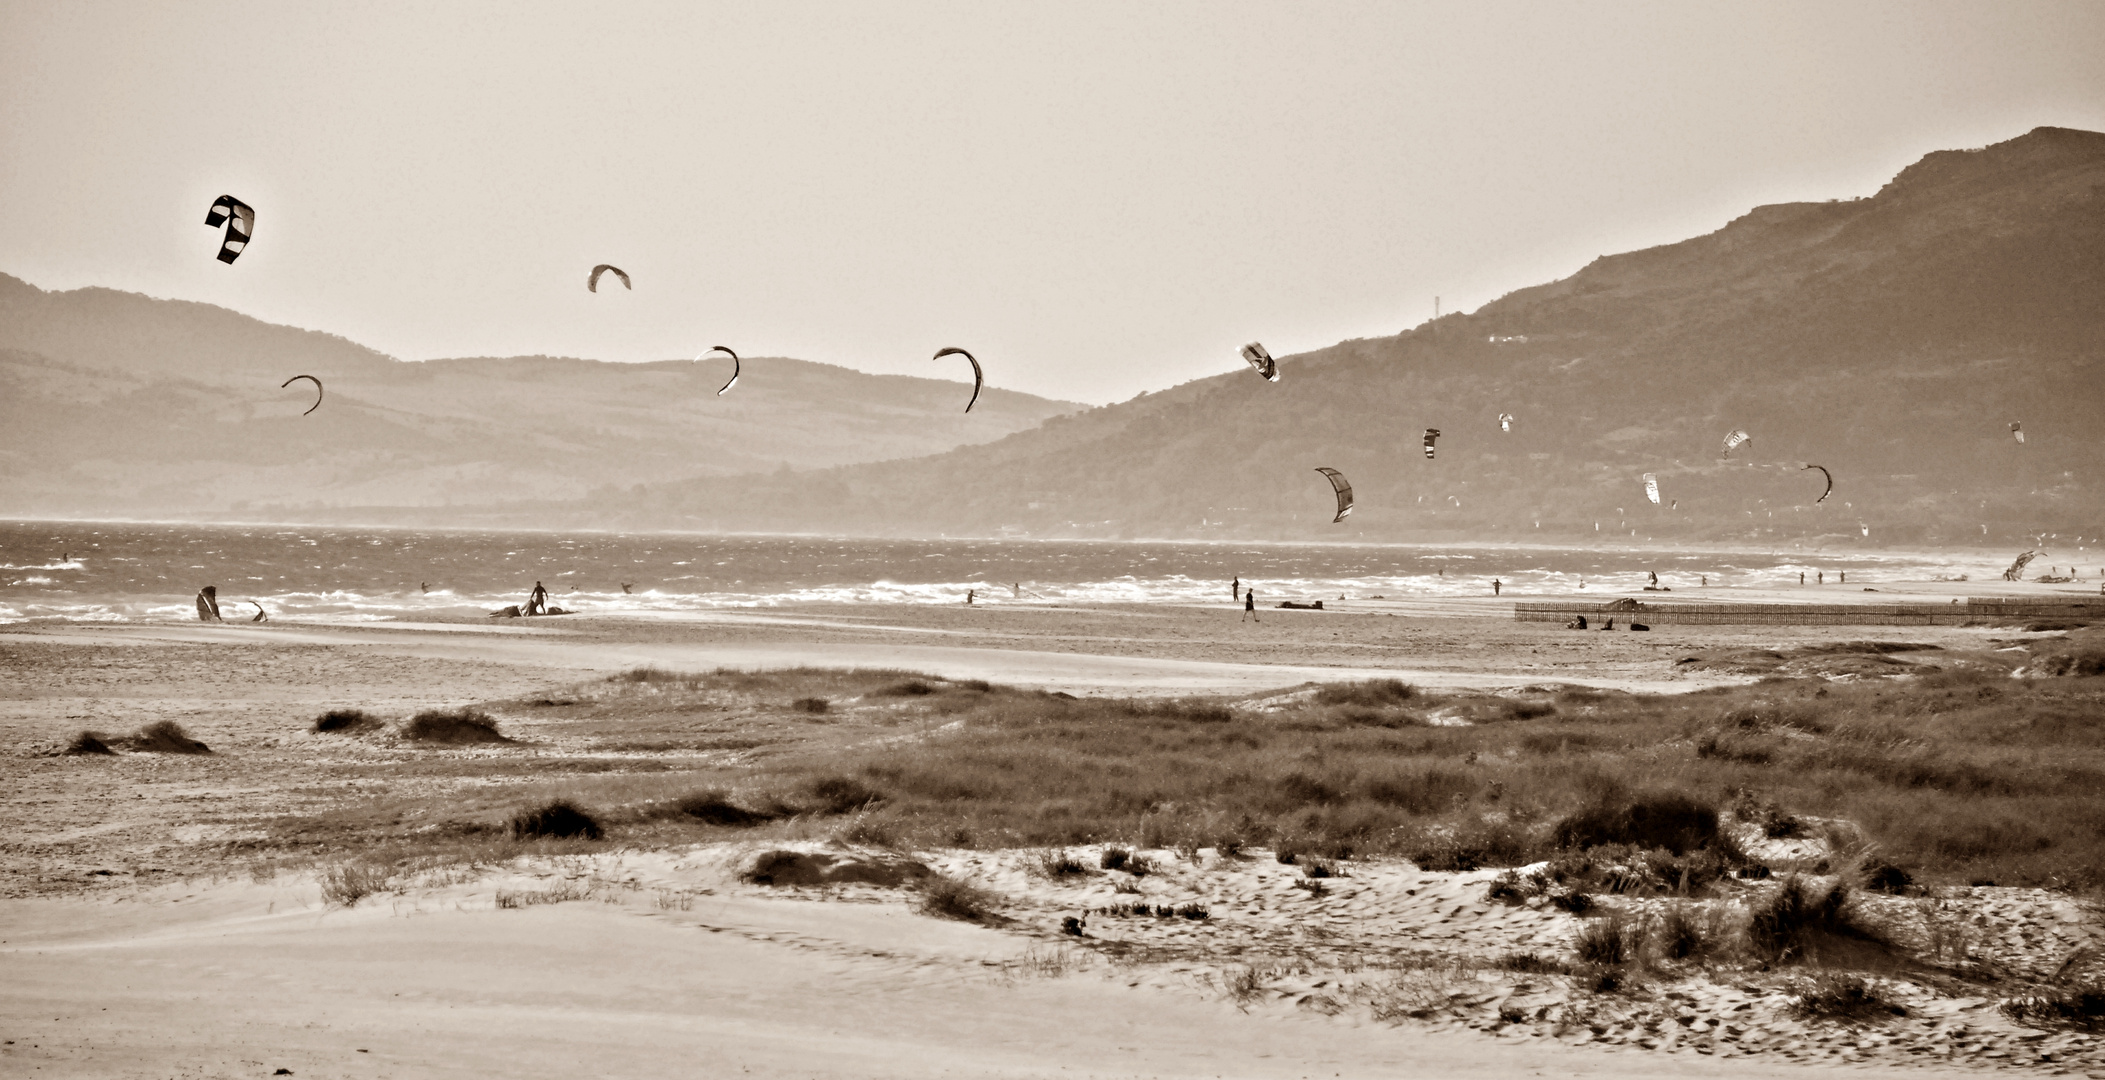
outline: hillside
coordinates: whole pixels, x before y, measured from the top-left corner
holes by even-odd
[[[922,460],[854,466],[800,475],[795,484],[702,478],[574,506],[578,523],[868,532],[1365,539],[1571,540],[1579,537],[1885,544],[2022,542],[2033,533],[2105,534],[2105,134],[2044,128],[1981,150],[1930,153],[1870,198],[1758,207],[1709,236],[1596,260],[1572,276],[1388,338],[1352,341],[1282,361],[1283,381],[1268,385],[1224,356],[1231,373],[1045,423],[1042,428]],[[1355,515],[1335,526],[1318,464],[1343,469],[1358,491]],[[1640,476],[1656,472],[1668,506],[1647,505]],[[1735,427],[1754,438],[1726,461],[1719,443]],[[1809,461],[1834,471],[1835,493],[1815,506],[1822,484]],[[1437,460],[1423,459],[1420,431],[1441,429]],[[1499,412],[1518,417],[1511,434],[1499,431]]]
[[[738,388],[718,398],[729,361],[618,364],[543,356],[402,362],[332,335],[265,323],[212,305],[162,300],[102,288],[50,293],[0,274],[0,516],[231,516],[286,520],[360,507],[365,520],[393,520],[408,508],[431,507],[439,518],[482,505],[577,498],[593,490],[702,476],[812,468],[926,455],[1023,430],[1078,406],[989,387],[969,416],[961,411],[970,387],[960,382],[865,374],[834,366],[781,358],[747,357]],[[328,386],[326,404],[309,416],[310,384],[278,385],[299,373],[314,374]]]

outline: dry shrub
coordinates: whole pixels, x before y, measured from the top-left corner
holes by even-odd
[[[792,707],[795,711],[811,714],[826,714],[830,709],[830,703],[827,699],[819,697],[803,697],[795,700]]]
[[[179,725],[173,721],[164,720],[147,725],[125,741],[128,749],[140,752],[198,755],[213,753],[208,746],[193,738]]]
[[[1319,686],[1312,698],[1320,705],[1378,707],[1398,705],[1412,700],[1418,694],[1414,687],[1397,679],[1387,678],[1345,683],[1332,683]]]
[[[2069,1028],[2092,1032],[2105,1032],[2105,982],[2094,980],[2071,986],[2054,988],[2035,995],[2010,999],[2002,1005],[2003,1012],[2017,1022],[2039,1028]]]
[[[90,731],[83,731],[61,752],[66,755],[114,755],[115,751],[109,746],[101,734]]]
[[[1129,850],[1121,847],[1109,846],[1104,849],[1100,856],[1099,862],[1100,868],[1109,871],[1118,871],[1126,868],[1133,853]]]
[[[584,810],[566,799],[558,799],[539,807],[521,811],[512,816],[508,824],[509,834],[516,839],[564,838],[601,839],[605,832],[600,823]]]
[[[893,683],[873,691],[873,696],[903,697],[908,696],[923,696],[939,693],[938,688],[925,680],[916,678]]]
[[[1754,907],[1748,929],[1749,942],[1757,956],[1771,963],[1827,961],[1865,955],[1867,951],[1882,951],[1887,936],[1857,909],[1846,886],[1838,882],[1821,890],[1794,875],[1784,879],[1770,898]]]
[[[507,744],[515,741],[501,734],[493,717],[472,708],[462,708],[453,710],[427,710],[416,714],[402,729],[402,736],[413,741],[448,745]]]
[[[814,804],[815,812],[827,814],[842,814],[862,810],[885,800],[884,793],[854,777],[846,775],[835,775],[816,778],[806,783],[804,793]]]
[[[1047,849],[1038,854],[1034,863],[1035,870],[1042,876],[1055,881],[1073,877],[1087,876],[1089,872],[1085,865],[1064,849]]]
[[[316,719],[311,729],[314,733],[329,733],[356,734],[376,730],[383,726],[383,721],[359,709],[339,709],[326,712]]]
[[[384,891],[391,886],[394,876],[391,868],[369,863],[346,863],[322,869],[317,876],[324,901],[347,907],[353,906],[365,896]]]
[[[1636,926],[1618,917],[1590,919],[1573,940],[1574,952],[1582,964],[1594,967],[1617,967],[1637,958],[1641,950]]]
[[[1789,1011],[1800,1019],[1827,1020],[1854,1024],[1885,1020],[1906,1015],[1906,1009],[1890,1000],[1887,988],[1875,981],[1853,974],[1838,972],[1824,972],[1815,976],[1803,987]]]
[[[1721,845],[1716,809],[1680,792],[1656,792],[1620,799],[1608,798],[1586,807],[1557,823],[1552,840],[1559,848],[1582,849],[1606,845],[1623,845],[1646,849],[1663,849],[1677,855]]]
[[[930,875],[922,884],[920,901],[917,908],[922,914],[991,926],[1003,920],[997,912],[997,901],[991,894],[954,879],[938,875]]]
[[[708,789],[680,798],[674,805],[677,811],[706,825],[743,828],[756,826],[778,819],[780,815],[770,812],[750,810],[733,802],[728,793],[718,789]]]
[[[1517,866],[1533,861],[1537,846],[1524,829],[1510,822],[1495,822],[1475,818],[1448,827],[1426,831],[1406,855],[1410,861],[1426,871],[1464,872],[1486,867]]]
[[[1524,974],[1541,974],[1562,975],[1570,972],[1570,965],[1560,960],[1530,951],[1505,954],[1496,961],[1495,966],[1502,970]]]

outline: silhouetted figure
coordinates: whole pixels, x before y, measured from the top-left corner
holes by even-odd
[[[1498,579],[1494,578],[1493,585],[1495,597],[1501,594],[1502,588],[1502,582]]]
[[[420,582],[420,591],[425,594],[428,594],[429,590],[428,582]]]
[[[1841,584],[1846,584],[1846,571],[1842,571],[1839,576],[1839,580]]]
[[[1613,631],[1615,628],[1612,616],[1604,621],[1604,624],[1598,629],[1605,631]]]
[[[1020,582],[1012,583],[1012,597],[1020,600],[1022,593]]]
[[[1244,591],[1243,597],[1245,604],[1244,620],[1254,620],[1261,621],[1255,613],[1254,588]]]
[[[1816,571],[1816,585],[1824,585],[1824,571]]]
[[[632,594],[632,583],[621,583],[621,587],[625,595],[626,594]]]
[[[1799,574],[1800,583],[1801,587],[1805,582],[1805,576],[1802,570]]]
[[[1575,615],[1566,625],[1567,629],[1585,630],[1588,629],[1588,623],[1586,617],[1582,615]]]
[[[547,591],[541,582],[537,581],[525,609],[525,614],[531,616],[544,614]]]
[[[216,586],[207,585],[196,596],[196,607],[200,621],[218,622],[223,620],[216,598]]]
[[[1658,585],[1658,578],[1656,572],[1652,572],[1648,571],[1649,581],[1650,584],[1655,587]]]
[[[968,589],[968,594],[965,603],[969,606],[974,603],[976,595],[976,590],[972,589]]]
[[[1236,575],[1231,584],[1231,595],[1232,599],[1240,599],[1240,588],[1239,575]]]
[[[1707,587],[1707,575],[1701,575],[1701,587]]]

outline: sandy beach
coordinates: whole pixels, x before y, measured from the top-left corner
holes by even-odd
[[[594,617],[359,625],[26,625],[0,630],[0,776],[15,829],[0,857],[0,956],[6,1069],[16,1075],[545,1076],[1224,1076],[1797,1075],[1839,1064],[1907,1061],[1930,1073],[1988,1067],[2105,1069],[2087,1036],[2045,1043],[1980,1004],[1927,1010],[1922,1032],[1869,1039],[1812,1026],[1678,1027],[1673,1012],[1730,1017],[1771,991],[1692,990],[1592,1032],[1544,1020],[1566,999],[1506,975],[1351,976],[1350,950],[1565,947],[1579,920],[1543,907],[1486,907],[1488,873],[1424,874],[1400,860],[1360,865],[1336,910],[1312,922],[1283,865],[1204,853],[1147,882],[1168,902],[1210,901],[1216,918],[1193,929],[1091,915],[1092,941],[1131,940],[1150,960],[1109,961],[1058,934],[1059,916],[1122,901],[1105,879],[1081,889],[1038,881],[1020,867],[1027,853],[916,851],[911,860],[994,889],[1031,917],[994,929],[916,915],[900,890],[853,885],[783,890],[740,880],[750,843],[523,857],[501,866],[424,874],[348,906],[325,900],[314,863],[271,850],[269,824],[287,815],[320,815],[399,785],[308,733],[317,713],[350,705],[390,715],[548,693],[632,669],[894,668],[1080,695],[1247,695],[1321,682],[1391,676],[1422,687],[1512,692],[1564,685],[1675,693],[1749,682],[1755,675],[1678,663],[1687,655],[1877,638],[1936,645],[1941,663],[2015,664],[2004,652],[2029,635],[2004,627],[1663,627],[1650,633],[1580,633],[1512,620],[1511,597],[1412,603],[1348,602],[1323,612],[1267,609],[1247,623],[1240,608],[836,605],[652,619]],[[74,732],[129,730],[171,719],[215,751],[207,756],[53,757]],[[2036,964],[2100,939],[2097,912],[2032,890],[2003,890],[2002,907],[2041,915],[2053,932],[2022,947]],[[1396,1002],[1436,990],[1458,1005],[1424,1021]],[[567,883],[551,902],[509,906],[501,899]],[[815,836],[801,850],[862,853]],[[1300,969],[1258,956],[1323,956]]]

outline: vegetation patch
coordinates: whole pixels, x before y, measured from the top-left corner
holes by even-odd
[[[67,755],[83,756],[88,755],[114,755],[115,751],[108,744],[105,737],[98,733],[84,730],[77,735],[61,753]]]
[[[568,800],[558,799],[538,807],[518,812],[508,821],[508,831],[514,839],[573,839],[600,840],[604,835],[604,829],[592,815]]]
[[[506,744],[515,742],[501,733],[495,720],[487,714],[471,708],[461,708],[452,710],[427,710],[416,714],[402,729],[403,737],[412,741],[443,745]]]
[[[985,925],[996,925],[1004,921],[998,912],[998,902],[991,894],[957,880],[939,875],[931,875],[922,884],[917,910],[926,915]]]
[[[1855,974],[1840,972],[1823,972],[1813,977],[1799,993],[1790,1008],[1792,1014],[1802,1019],[1821,1020],[1858,1024],[1886,1020],[1906,1015],[1906,1008],[1890,1000],[1890,991],[1880,983]]]
[[[338,709],[325,712],[315,720],[311,730],[316,733],[358,734],[380,730],[385,725],[380,719],[358,709]]]
[[[1840,882],[1820,888],[1794,875],[1784,878],[1767,900],[1755,906],[1748,929],[1749,942],[1758,958],[1771,963],[1844,963],[1870,955],[1883,955],[1888,937],[1853,904],[1848,888]]]
[[[1581,849],[1612,845],[1644,849],[1663,849],[1677,856],[1696,850],[1720,848],[1722,841],[1715,808],[1681,792],[1654,792],[1627,798],[1604,798],[1561,820],[1555,828],[1553,842],[1561,848]]]
[[[691,794],[680,799],[674,804],[676,811],[703,824],[722,827],[747,828],[777,820],[782,816],[779,812],[751,810],[734,803],[728,793],[718,789],[710,789]]]
[[[209,746],[191,737],[177,722],[164,720],[144,726],[124,741],[125,748],[138,752],[196,755],[212,754]]]
[[[2005,1014],[2024,1025],[2045,1028],[2069,1028],[2092,1032],[2105,1031],[2105,982],[2094,980],[2077,985],[2055,988],[2039,994],[2010,999],[2001,1006]]]

